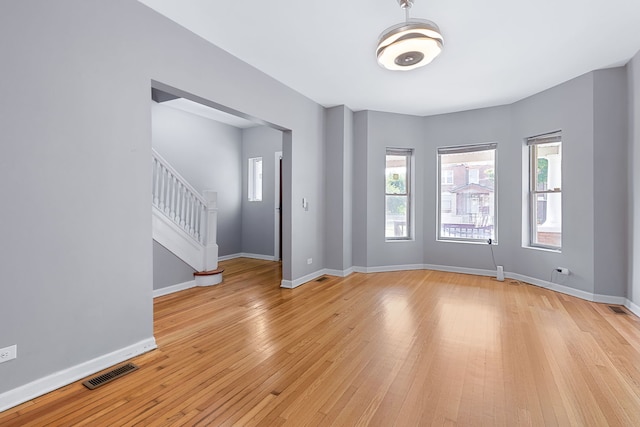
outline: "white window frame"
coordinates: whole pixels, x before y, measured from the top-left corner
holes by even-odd
[[[253,202],[257,202],[262,201],[263,183],[263,161],[262,157],[254,157],[248,159],[248,201]],[[258,164],[260,165],[258,168]]]
[[[449,154],[467,153],[492,150],[494,154],[493,158],[494,162],[493,167],[494,173],[493,202],[493,231],[492,244],[497,244],[498,240],[498,187],[497,170],[498,156],[497,143],[492,143],[473,144],[458,146],[439,147],[437,150],[437,171],[438,175],[437,198],[436,208],[437,210],[436,237],[437,241],[473,243],[486,243],[488,239],[484,237],[476,238],[452,237],[442,235],[442,210],[441,208],[442,186],[447,184],[442,183],[442,156]]]
[[[412,191],[413,175],[413,149],[407,148],[393,148],[387,147],[385,155],[385,178],[384,225],[384,229],[385,241],[409,241],[413,240],[413,199]],[[405,223],[406,236],[398,237],[393,237],[386,236],[386,231],[387,215],[386,208],[388,196],[405,196],[407,200],[406,209],[406,225]],[[400,194],[396,193],[387,193],[386,188],[386,168],[387,156],[406,156],[406,175],[405,192]]]
[[[537,227],[537,201],[539,195],[547,195],[558,194],[560,197],[561,213],[563,203],[562,198],[562,135],[561,131],[558,131],[526,138],[526,142],[529,152],[529,247],[536,248],[546,249],[560,252],[562,248],[562,243],[558,246],[540,243],[536,242]],[[544,190],[537,189],[537,169],[538,147],[549,144],[556,144],[560,143],[560,186]],[[560,218],[560,238],[562,242],[562,218]]]
[[[452,185],[454,181],[454,179],[453,170],[447,170],[445,174],[442,175],[442,179],[441,184],[446,185]]]

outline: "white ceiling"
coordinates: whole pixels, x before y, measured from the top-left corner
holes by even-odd
[[[353,110],[376,110],[418,115],[429,115],[511,103],[593,70],[623,65],[640,49],[640,0],[484,0],[416,0],[411,12],[412,17],[428,19],[438,23],[445,40],[444,53],[428,66],[407,72],[387,71],[376,64],[375,51],[378,36],[385,28],[405,20],[396,0],[203,0],[138,0],[325,107],[344,104]]]

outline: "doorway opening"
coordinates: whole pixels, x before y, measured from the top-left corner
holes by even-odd
[[[240,257],[252,257],[280,262],[281,270],[288,251],[282,249],[291,243],[282,238],[291,232],[284,232],[291,223],[282,212],[287,206],[283,195],[290,194],[290,183],[283,178],[283,167],[283,153],[290,152],[290,131],[284,128],[157,82],[152,82],[152,146],[196,191],[211,190],[217,192],[217,242],[220,261]],[[188,283],[195,268],[189,268],[186,262],[166,247],[162,247],[154,240],[153,248],[154,272],[154,297],[189,287]],[[265,160],[264,196],[258,201],[248,199],[248,158],[256,156],[256,149]],[[237,230],[235,236],[231,230]]]

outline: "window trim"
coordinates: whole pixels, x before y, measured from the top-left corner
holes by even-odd
[[[563,177],[562,170],[562,157],[560,160],[560,172],[561,184],[559,189],[557,188],[545,190],[536,190],[537,172],[537,146],[555,143],[559,143],[562,148],[562,132],[559,130],[527,138],[526,137],[525,142],[528,147],[529,162],[529,187],[528,185],[529,194],[528,201],[529,205],[528,209],[529,215],[529,236],[528,247],[536,249],[542,249],[557,252],[562,252],[562,242],[559,247],[547,244],[535,243],[534,238],[534,234],[537,227],[536,221],[537,219],[537,196],[540,194],[560,194],[560,202],[562,207],[563,202],[562,193],[562,181]],[[563,222],[561,216],[560,229],[560,235],[562,240],[562,234]]]
[[[387,147],[385,153],[385,175],[384,208],[384,231],[386,228],[386,212],[387,196],[406,196],[407,200],[406,228],[407,232],[407,236],[401,237],[388,237],[386,234],[386,230],[384,233],[385,242],[413,241],[413,192],[413,166],[414,150],[411,148],[399,148]],[[395,193],[391,194],[386,192],[386,164],[387,156],[402,156],[406,157],[406,189],[404,194],[399,194]]]
[[[262,169],[264,166],[263,159],[260,155],[255,157],[248,158],[248,170],[247,177],[248,181],[247,190],[248,197],[247,198],[249,202],[261,202],[263,199],[263,185],[264,173],[260,178],[259,183],[261,188],[260,189],[260,197],[258,198],[256,170],[256,164],[259,160]]]
[[[483,143],[453,146],[437,147],[437,153],[436,168],[437,172],[436,201],[436,241],[441,242],[468,243],[473,244],[486,243],[486,239],[477,239],[453,237],[445,237],[441,235],[442,227],[441,219],[442,214],[441,207],[442,169],[442,165],[441,161],[442,155],[467,153],[494,150],[494,163],[493,167],[494,171],[494,197],[493,231],[492,244],[497,246],[498,242],[498,174],[497,170],[498,158],[498,142]]]

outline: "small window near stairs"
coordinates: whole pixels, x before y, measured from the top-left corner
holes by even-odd
[[[254,158],[248,158],[248,201],[262,201],[262,157],[258,157]]]

